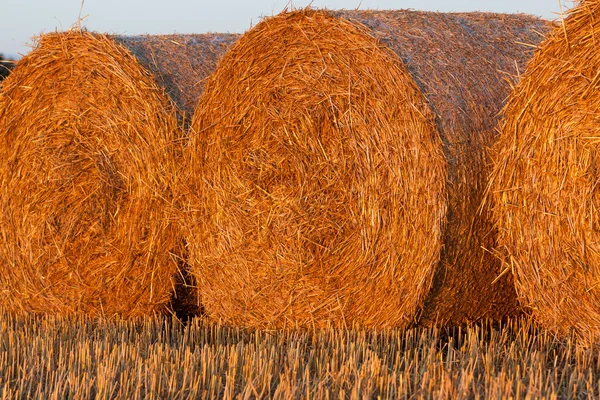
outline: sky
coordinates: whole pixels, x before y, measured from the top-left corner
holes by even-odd
[[[84,0],[82,5],[82,0],[0,0],[0,53],[14,57],[26,54],[31,48],[32,38],[41,33],[66,30],[75,24],[80,16],[84,18],[82,24],[89,30],[101,32],[132,35],[139,34],[198,33],[211,32],[243,32],[259,22],[261,17],[274,15],[288,7],[300,8],[309,5],[316,8],[344,9],[411,9],[448,12],[479,11],[505,12],[509,13],[524,12],[552,20],[560,17],[561,7],[563,12],[575,4],[569,0],[314,0],[115,0]]]

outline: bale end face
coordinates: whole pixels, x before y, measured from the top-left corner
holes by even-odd
[[[510,98],[505,109],[500,140],[495,148],[495,164],[491,188],[499,234],[499,244],[505,256],[507,267],[514,271],[517,290],[522,302],[545,327],[563,335],[572,333],[587,341],[597,342],[600,335],[600,221],[598,210],[600,205],[598,161],[600,154],[598,128],[600,93],[598,89],[598,69],[600,65],[600,53],[597,45],[600,28],[600,1],[583,1],[546,40],[528,65],[523,78]]]
[[[191,269],[197,280],[203,305],[209,317],[233,324],[264,328],[337,326],[402,327],[410,325],[431,284],[434,267],[439,256],[446,201],[446,165],[433,116],[422,93],[396,56],[371,36],[366,28],[321,12],[307,11],[282,15],[264,21],[239,40],[222,59],[197,108],[193,122],[194,133],[187,158],[190,171],[190,213],[188,235]]]
[[[176,266],[170,252],[177,248],[178,241],[169,207],[172,187],[171,174],[177,167],[173,143],[180,135],[172,102],[130,53],[107,36],[73,32],[42,36],[36,48],[21,60],[9,78],[4,82],[0,96],[0,286],[3,292],[0,305],[18,312],[76,313],[133,316],[163,311],[170,298]]]

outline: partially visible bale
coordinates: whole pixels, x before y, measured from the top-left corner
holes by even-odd
[[[166,311],[176,278],[182,239],[173,214],[174,190],[180,166],[180,144],[184,134],[177,118],[182,121],[203,89],[203,79],[235,35],[211,35],[148,37],[117,37],[85,32],[67,32],[41,36],[33,51],[21,59],[11,75],[5,80],[0,93],[0,306],[18,312],[132,316]]]
[[[209,80],[193,118],[191,142],[186,159],[190,169],[189,192],[188,245],[191,269],[198,282],[202,302],[209,317],[233,324],[265,328],[324,326],[406,327],[418,321],[427,324],[458,324],[485,318],[500,318],[517,313],[517,302],[510,274],[501,275],[500,262],[490,253],[496,243],[488,208],[478,213],[487,177],[487,149],[496,137],[497,114],[510,90],[508,78],[524,65],[533,50],[522,43],[538,43],[547,24],[531,16],[472,13],[454,14],[402,11],[351,11],[335,12],[303,10],[265,19],[230,48]]]
[[[0,82],[8,76],[14,66],[14,61],[10,60],[4,59],[2,54],[0,54]]]
[[[586,0],[571,10],[566,18],[557,25],[529,63],[522,79],[511,96],[504,111],[500,140],[495,147],[494,158],[495,164],[491,188],[495,217],[499,232],[498,242],[507,267],[515,273],[518,297],[544,327],[563,335],[574,333],[585,340],[596,341],[600,340],[600,210],[600,108],[600,0]]]

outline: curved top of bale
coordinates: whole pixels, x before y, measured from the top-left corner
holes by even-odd
[[[207,33],[209,34],[121,36],[113,36],[114,40],[131,51],[141,65],[151,72],[158,84],[165,88],[170,97],[174,100],[180,110],[185,111],[191,118],[200,95],[203,91],[206,78],[215,70],[217,62],[225,52],[227,48],[239,38],[240,34]]]
[[[499,231],[499,243],[507,256],[506,262],[515,272],[518,293],[535,317],[546,327],[563,334],[572,330],[581,337],[596,340],[600,337],[600,218],[599,172],[597,162],[600,156],[599,113],[600,92],[598,88],[600,63],[600,1],[587,0],[569,12],[568,17],[557,26],[528,65],[523,78],[511,96],[505,108],[500,140],[495,148],[495,165],[491,189],[495,205],[495,214]]]
[[[522,14],[506,14],[473,12],[465,13],[448,13],[396,10],[392,11],[340,11],[332,13],[336,17],[358,22],[370,28],[372,34],[398,55],[427,98],[436,114],[443,136],[466,135],[472,140],[486,140],[480,134],[496,127],[497,121],[492,111],[499,109],[510,88],[506,82],[518,74],[519,70],[532,55],[533,50],[526,51],[527,47],[539,43],[547,29],[547,23],[533,16]]]
[[[190,228],[189,252],[206,310],[211,316],[238,324],[265,327],[360,324],[367,326],[408,326],[429,295],[426,310],[427,318],[454,322],[509,313],[517,306],[509,279],[490,285],[500,272],[492,257],[482,250],[482,241],[489,249],[491,225],[476,213],[485,177],[484,150],[494,135],[495,116],[510,88],[499,69],[513,75],[529,54],[518,42],[536,42],[545,23],[531,17],[493,14],[446,14],[404,11],[367,12],[355,11],[332,12],[305,10],[268,18],[244,35],[223,57],[195,111],[189,158],[191,174],[190,209],[196,210]]]
[[[16,311],[132,316],[164,310],[170,298],[177,265],[170,252],[180,245],[169,204],[173,196],[173,174],[179,167],[175,142],[184,135],[177,121],[177,109],[167,92],[185,108],[184,75],[198,53],[191,52],[189,62],[177,50],[174,37],[153,38],[148,45],[142,39],[122,38],[84,32],[67,32],[41,36],[35,49],[21,60],[3,85],[0,100],[0,305]],[[166,86],[170,75],[162,58],[169,54],[175,59],[173,86]],[[189,90],[199,96],[201,87],[190,84]],[[203,76],[201,72],[188,79],[195,82]],[[160,72],[160,80],[151,72],[154,68]]]

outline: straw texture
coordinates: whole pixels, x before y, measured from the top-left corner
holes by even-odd
[[[38,312],[132,317],[166,310],[173,291],[178,265],[176,254],[183,242],[173,216],[174,189],[181,154],[178,147],[184,135],[178,120],[183,121],[186,109],[201,93],[206,70],[216,63],[219,53],[205,50],[213,45],[213,36],[184,37],[180,36],[128,38],[80,32],[68,32],[41,36],[35,49],[21,60],[3,85],[0,95],[0,305],[15,312]],[[195,70],[195,60],[205,56],[204,70]]]
[[[574,333],[587,340],[596,341],[600,338],[600,240],[599,210],[600,202],[598,162],[600,155],[600,143],[598,131],[600,93],[598,89],[600,61],[600,1],[583,1],[568,13],[568,17],[558,24],[528,65],[523,79],[511,96],[505,109],[500,140],[495,148],[495,166],[491,188],[499,234],[499,244],[507,265],[515,274],[517,291],[522,302],[544,326],[560,334]]]
[[[204,87],[206,78],[215,70],[217,62],[229,47],[233,43],[239,38],[239,34],[209,33],[207,34],[175,35],[118,36],[112,37],[115,42],[127,48],[135,57],[138,62],[151,73],[157,82],[175,102],[179,111],[185,112],[190,119],[193,113]]]
[[[510,274],[500,277],[500,264],[489,252],[495,239],[487,208],[478,214],[487,176],[486,149],[495,137],[496,116],[510,88],[506,79],[531,55],[531,50],[518,42],[537,43],[545,24],[530,16],[487,14],[448,14],[402,11],[350,11],[336,12],[301,10],[266,19],[241,38],[222,59],[198,105],[193,122],[194,132],[188,154],[190,181],[188,241],[191,267],[198,281],[201,298],[209,317],[245,326],[272,327],[339,326],[406,327],[420,319],[422,323],[461,323],[487,317],[499,318],[516,313],[517,303]]]

